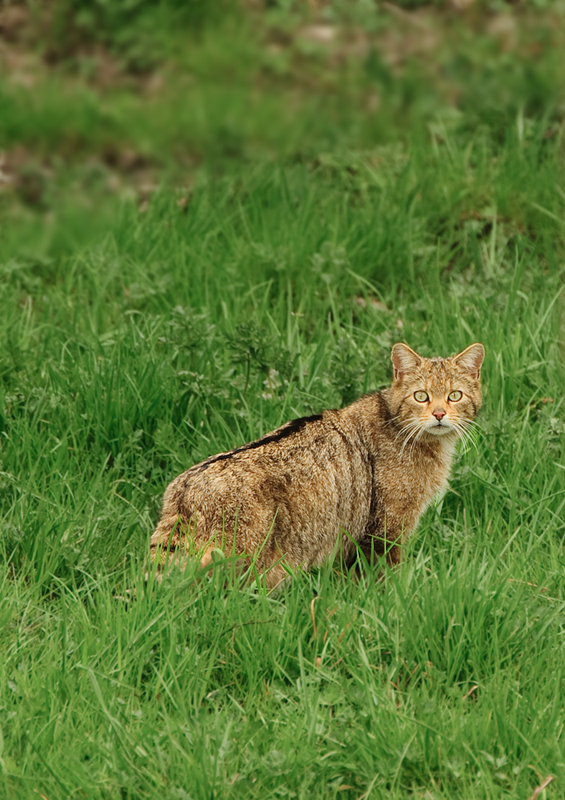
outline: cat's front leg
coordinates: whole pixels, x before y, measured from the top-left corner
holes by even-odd
[[[402,533],[392,540],[382,534],[365,536],[358,544],[358,548],[371,566],[377,564],[384,557],[388,566],[391,567],[401,563],[402,557]]]
[[[357,544],[357,555],[360,550],[368,564],[372,566],[382,562],[383,556],[388,566],[391,567],[399,564],[402,559],[402,546],[406,538],[403,520],[388,517],[385,522],[376,515],[367,525]]]

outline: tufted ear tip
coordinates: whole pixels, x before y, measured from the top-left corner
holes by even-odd
[[[394,369],[394,379],[398,380],[404,375],[415,371],[422,364],[422,358],[404,343],[397,343],[392,347],[391,358]]]
[[[472,376],[479,380],[481,367],[484,359],[485,353],[484,346],[480,343],[474,343],[453,358],[456,364],[462,368]]]

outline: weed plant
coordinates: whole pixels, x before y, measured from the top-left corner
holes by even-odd
[[[470,92],[461,107],[421,114],[406,128],[388,120],[390,134],[366,146],[364,118],[354,98],[333,127],[323,118],[305,150],[240,158],[195,172],[189,187],[164,187],[142,203],[131,197],[108,197],[98,206],[75,202],[72,171],[63,175],[56,206],[15,210],[4,201],[0,259],[0,599],[0,794],[7,798],[150,798],[204,800],[212,798],[341,798],[526,799],[552,774],[545,797],[564,797],[565,435],[563,352],[563,138],[557,86],[549,78],[530,94],[537,102],[516,107],[513,99],[492,113]],[[425,355],[452,354],[476,340],[485,343],[484,402],[477,446],[459,454],[448,492],[427,513],[406,549],[404,563],[378,583],[370,571],[355,581],[334,565],[295,578],[272,596],[237,577],[229,558],[204,575],[196,565],[145,584],[149,541],[166,483],[192,463],[260,436],[291,418],[343,404],[390,381],[390,348],[402,340]],[[553,76],[550,52],[534,74]],[[14,104],[1,122],[23,121]],[[518,68],[520,91],[532,88]],[[391,98],[403,91],[391,76]],[[504,76],[492,77],[503,96]]]

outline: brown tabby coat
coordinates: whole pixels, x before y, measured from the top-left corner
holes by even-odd
[[[320,565],[339,548],[347,563],[355,561],[357,546],[368,557],[385,554],[389,565],[401,560],[401,548],[431,499],[445,487],[456,443],[470,426],[481,404],[480,371],[485,349],[478,342],[452,358],[423,358],[402,343],[393,347],[394,380],[389,388],[363,397],[347,407],[292,421],[250,444],[211,457],[178,476],[165,491],[161,520],[151,539],[152,559],[184,561],[188,552],[199,551],[202,567],[211,563],[213,550],[219,546],[226,554],[247,555],[247,563],[254,561],[257,571],[264,574],[267,587],[274,587],[287,577],[289,570]]]

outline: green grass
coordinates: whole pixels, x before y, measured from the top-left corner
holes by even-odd
[[[41,185],[39,204],[22,190],[4,192],[0,212],[0,559],[0,796],[8,798],[191,798],[442,798],[527,800],[547,776],[556,776],[541,798],[565,797],[565,627],[564,213],[565,209],[561,67],[550,47],[530,70],[526,56],[499,51],[489,39],[451,21],[461,39],[442,75],[413,66],[385,77],[380,117],[370,121],[353,83],[344,82],[332,106],[307,106],[320,84],[296,83],[291,51],[278,96],[264,83],[271,104],[254,115],[246,82],[267,57],[246,27],[234,65],[233,130],[241,131],[239,151],[222,152],[215,114],[202,113],[193,127],[175,104],[175,84],[158,101],[168,113],[160,124],[130,87],[100,91],[80,82],[60,65],[27,95],[0,80],[0,135],[7,150],[22,142],[36,161],[28,167]],[[260,436],[288,419],[344,403],[390,381],[390,347],[400,339],[426,355],[455,353],[477,339],[485,344],[484,402],[478,448],[459,454],[448,493],[426,514],[406,550],[404,564],[377,583],[369,576],[355,582],[330,566],[296,578],[275,597],[238,582],[227,563],[204,576],[194,567],[145,588],[149,540],[166,483],[192,463]],[[186,148],[168,150],[151,166],[160,188],[142,203],[122,170],[120,191],[107,191],[103,143],[90,121],[111,108],[116,112],[115,147],[144,139],[147,153],[157,154],[184,129]],[[232,19],[223,27],[200,19],[198,50],[180,56],[173,30],[160,57],[182,77],[187,61],[205,53],[193,91],[212,104],[205,91],[230,61],[223,49]],[[280,4],[265,10],[259,31],[292,30],[306,23],[297,8]],[[373,12],[334,2],[321,10],[342,25],[369,25]],[[85,133],[76,150],[59,140],[65,112]],[[344,72],[314,55],[303,61],[330,85]],[[364,56],[352,60],[352,76],[377,67]],[[100,35],[106,47],[115,45],[111,27]],[[470,57],[482,71],[464,75]],[[92,116],[80,104],[90,91]],[[83,162],[89,152],[100,155],[100,163]],[[202,153],[187,165],[196,141]],[[44,111],[27,118],[26,104]],[[447,101],[457,81],[464,89]]]

